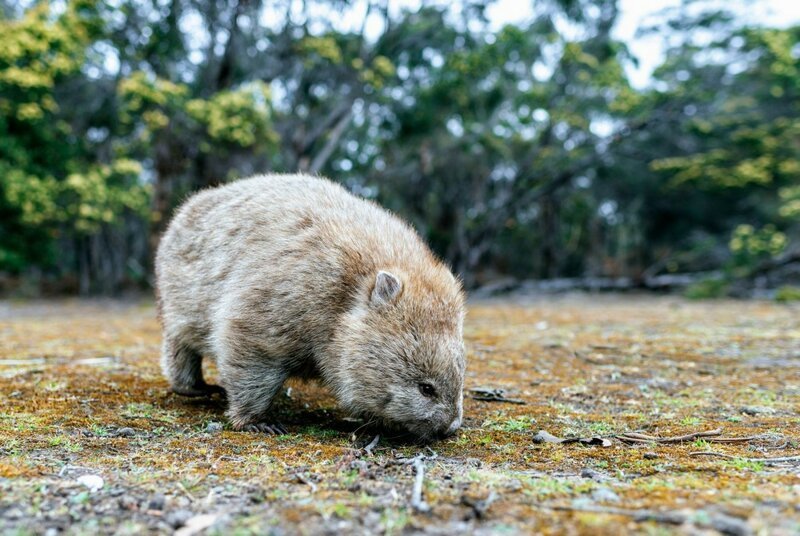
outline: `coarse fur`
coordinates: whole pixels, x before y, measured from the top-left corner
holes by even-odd
[[[453,433],[461,424],[465,360],[462,336],[464,297],[461,285],[407,224],[372,202],[354,196],[340,186],[325,179],[302,175],[265,175],[198,192],[178,210],[161,241],[156,258],[157,289],[163,333],[162,367],[175,392],[187,395],[202,395],[214,389],[202,380],[201,357],[214,358],[229,403],[227,414],[234,428],[272,430],[269,407],[287,377],[318,378],[333,391],[342,407],[354,414],[401,427],[426,440]]]

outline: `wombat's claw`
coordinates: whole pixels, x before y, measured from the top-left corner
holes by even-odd
[[[224,388],[218,385],[206,384],[200,384],[202,385],[188,386],[174,386],[171,388],[172,392],[183,396],[192,397],[210,396],[217,393],[224,397],[226,394]]]
[[[282,424],[278,423],[272,423],[263,422],[259,423],[246,425],[241,430],[252,432],[261,432],[274,435],[281,435],[288,434],[288,432]]]

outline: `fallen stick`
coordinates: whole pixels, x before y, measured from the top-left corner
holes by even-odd
[[[177,482],[177,487],[189,498],[191,502],[197,502],[197,498],[192,494],[189,491],[181,482]]]
[[[581,512],[587,512],[622,516],[629,517],[639,522],[648,521],[678,525],[685,523],[687,520],[687,515],[677,512],[660,512],[649,510],[633,510],[613,507],[595,506],[586,505],[581,507],[565,506],[543,506],[556,511]]]
[[[762,439],[764,437],[756,435],[757,436],[735,437],[714,437],[706,439],[707,442],[725,443],[747,442]]]
[[[618,440],[629,442],[638,442],[643,443],[647,442],[666,443],[675,443],[693,440],[699,438],[709,438],[721,435],[722,432],[719,428],[714,430],[692,433],[679,436],[667,437],[657,437],[639,433],[633,432],[622,434],[615,436]]]
[[[430,512],[430,507],[424,500],[422,496],[422,488],[424,480],[424,456],[420,455],[413,459],[413,464],[416,471],[414,485],[412,491],[411,505],[415,511],[422,513]]]
[[[731,459],[739,459],[750,462],[761,463],[775,463],[796,462],[800,462],[800,456],[777,457],[767,458],[756,458],[744,457],[709,451],[701,451],[697,452],[693,452],[689,453],[689,456],[713,456]]]
[[[493,502],[498,499],[498,495],[492,490],[485,499],[479,500],[473,499],[463,495],[460,500],[461,504],[470,508],[471,508],[473,515],[478,519],[482,519],[486,517],[486,513]]]
[[[718,514],[700,510],[692,512],[666,511],[662,512],[644,509],[638,510],[588,505],[581,507],[561,506],[543,507],[558,511],[585,512],[623,516],[631,518],[634,522],[654,522],[675,525],[692,524],[713,529],[718,532],[735,536],[747,536],[753,533],[746,521],[740,518],[724,514]]]
[[[218,512],[215,514],[204,514],[196,515],[188,519],[183,526],[178,529],[174,534],[178,536],[193,536],[202,532],[213,525],[221,516]]]
[[[311,494],[315,493],[317,490],[317,485],[303,474],[304,473],[298,472],[294,474],[295,478],[300,482],[307,485],[311,488]]]
[[[378,433],[373,439],[370,443],[363,448],[364,452],[369,456],[372,456],[372,451],[378,444],[380,439],[380,435]]]

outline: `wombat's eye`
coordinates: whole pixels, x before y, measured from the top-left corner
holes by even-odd
[[[433,385],[424,382],[418,384],[419,389],[422,395],[429,398],[432,398],[436,396],[436,390]]]

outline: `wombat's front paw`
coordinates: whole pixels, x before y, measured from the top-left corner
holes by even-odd
[[[238,427],[234,427],[238,430],[252,432],[261,432],[274,435],[281,435],[288,434],[287,429],[282,424],[278,423],[259,422],[254,424],[249,424]]]

